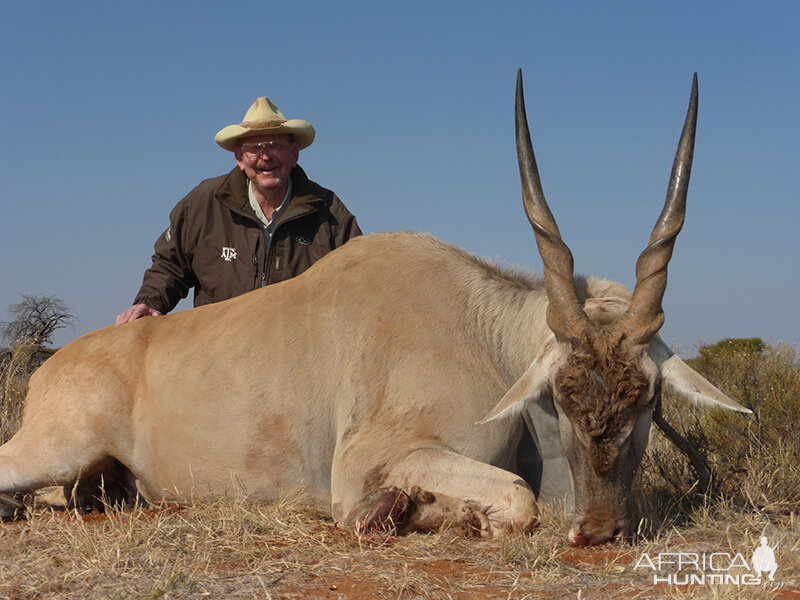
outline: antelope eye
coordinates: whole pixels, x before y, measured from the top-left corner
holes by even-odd
[[[655,381],[654,387],[654,391],[652,395],[648,400],[645,406],[649,406],[653,405],[660,399],[661,395],[661,382],[660,378]]]
[[[614,442],[617,446],[621,446],[628,438],[634,430],[635,422],[629,422],[618,432],[614,438]]]

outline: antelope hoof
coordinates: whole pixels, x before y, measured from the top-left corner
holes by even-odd
[[[412,507],[409,511],[409,518],[402,528],[400,533],[406,533],[414,531],[435,531],[444,526],[453,528],[460,533],[468,537],[492,537],[494,533],[487,515],[477,507],[457,499],[439,493],[429,492],[416,486],[411,489],[410,498]]]

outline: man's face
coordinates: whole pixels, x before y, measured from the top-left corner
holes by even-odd
[[[276,134],[246,137],[242,139],[240,144],[235,150],[235,156],[238,166],[247,176],[257,190],[263,193],[268,193],[285,189],[291,172],[297,163],[299,152],[293,136],[285,134]]]

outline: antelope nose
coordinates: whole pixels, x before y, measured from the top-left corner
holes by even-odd
[[[576,541],[580,544],[586,546],[596,545],[604,543],[621,536],[622,530],[616,523],[602,524],[601,523],[585,521],[579,525],[579,535]]]

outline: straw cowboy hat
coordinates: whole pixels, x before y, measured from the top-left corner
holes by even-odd
[[[294,136],[299,150],[311,145],[315,137],[315,131],[311,124],[304,120],[298,119],[287,120],[275,104],[266,97],[259,97],[249,108],[240,124],[229,125],[218,132],[215,137],[215,141],[223,148],[233,152],[239,139],[250,136],[280,134],[290,134]]]

